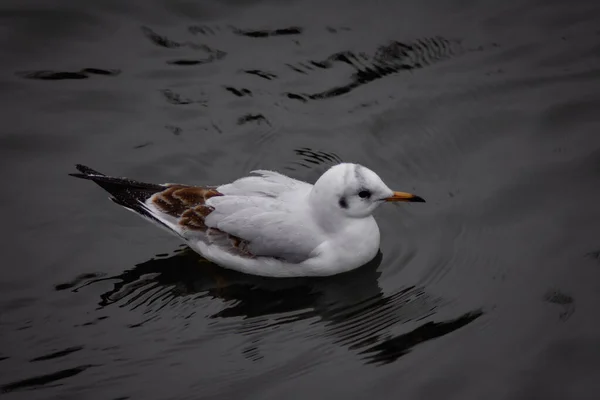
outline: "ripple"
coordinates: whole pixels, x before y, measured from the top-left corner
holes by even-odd
[[[174,49],[184,47],[189,47],[194,49],[198,49],[198,46],[194,44],[189,42],[185,42],[181,43],[170,39],[165,36],[161,36],[150,28],[142,25],[141,29],[146,38],[148,38],[151,42],[157,46],[170,49]]]
[[[204,58],[184,58],[168,60],[166,64],[185,66],[206,64],[223,59],[227,54],[226,52],[209,46],[205,44],[190,42],[191,41],[180,42],[170,39],[166,36],[160,35],[150,28],[142,25],[141,29],[143,34],[150,42],[159,47],[171,50],[180,49],[187,49],[195,51],[200,51],[208,55]]]
[[[105,275],[104,273],[98,273],[87,273],[81,274],[69,282],[55,285],[54,287],[56,291],[60,291],[64,290],[71,289],[79,285],[85,281],[99,278]]]
[[[46,386],[55,382],[69,378],[80,374],[94,365],[82,365],[77,367],[62,370],[52,373],[33,377],[17,381],[0,386],[0,391],[5,393]]]
[[[244,70],[245,73],[248,74],[257,76],[267,80],[271,80],[277,78],[277,75],[270,72],[259,70],[253,69],[255,70]]]
[[[433,315],[437,307],[442,303],[441,299],[430,296],[422,288],[410,287],[401,290],[388,296],[379,296],[368,301],[352,310],[346,309],[329,317],[328,329],[326,335],[334,339],[334,343],[346,346],[351,349],[357,350],[380,340],[380,336],[390,328],[398,324],[405,323],[413,320],[426,318]]]
[[[326,279],[310,278],[277,279],[248,275],[225,269],[209,262],[190,249],[185,247],[169,257],[153,258],[136,266],[120,275],[91,280],[75,290],[101,282],[116,281],[113,288],[101,295],[100,307],[104,307],[115,304],[137,308],[142,305],[150,306],[155,302],[167,302],[174,299],[199,294],[223,300],[225,304],[224,308],[210,316],[212,319],[238,317],[251,318],[298,311],[316,307],[315,302],[323,297],[328,288],[335,288],[337,295],[352,297],[347,292],[337,293],[340,282]],[[354,271],[345,279],[358,278],[369,279],[371,285],[365,284],[366,288],[377,291],[376,270],[381,260],[380,256],[364,267]]]
[[[569,319],[575,311],[575,302],[573,297],[558,290],[548,290],[543,297],[543,300],[549,303],[557,305],[562,308],[562,312],[559,314],[559,318],[561,321],[565,321]]]
[[[27,71],[17,72],[16,75],[27,79],[42,80],[70,80],[87,79],[93,75],[108,76],[112,77],[117,76],[121,73],[121,70],[115,69],[85,68],[79,71],[55,71],[49,70]]]
[[[71,347],[58,351],[31,359],[30,362],[34,362],[43,361],[59,358],[64,357],[72,353],[77,352],[81,350],[83,350],[84,346],[73,346],[75,347]]]
[[[218,26],[213,27],[206,25],[194,25],[189,27],[188,26],[188,31],[193,34],[214,35],[221,30]]]
[[[139,149],[147,147],[153,145],[153,142],[146,142],[141,144],[133,146],[132,148],[135,149]]]
[[[419,344],[451,333],[471,323],[483,315],[482,311],[479,310],[467,313],[455,319],[441,322],[428,322],[411,331],[386,340],[363,351],[361,354],[365,356],[368,363],[374,363],[379,365],[383,365],[391,363],[406,354],[414,347]]]
[[[115,281],[113,288],[101,295],[100,308],[114,305],[134,311],[141,310],[144,317],[139,323],[127,325],[130,329],[150,324],[163,324],[163,309],[178,307],[177,318],[188,320],[202,310],[208,319],[214,321],[205,334],[211,337],[230,334],[264,338],[275,334],[279,341],[299,340],[303,341],[318,337],[327,339],[328,346],[341,346],[358,353],[366,348],[376,350],[386,342],[386,333],[394,326],[428,318],[434,315],[438,307],[444,303],[443,299],[429,295],[423,287],[408,287],[387,295],[382,294],[378,281],[382,253],[364,267],[334,277],[278,279],[247,275],[224,269],[208,262],[187,247],[170,256],[154,258],[116,276],[98,279],[85,283],[81,288],[100,282]],[[302,154],[324,160],[336,160],[335,156],[303,149]],[[201,337],[177,346],[195,346]],[[305,328],[282,330],[283,326],[295,326],[301,323]],[[218,311],[208,311],[215,308],[217,298],[220,303]],[[253,353],[260,352],[260,345],[256,344]],[[247,351],[246,346],[241,346],[240,352]]]
[[[600,261],[600,251],[594,251],[586,254],[586,258],[587,258]]]
[[[141,29],[144,35],[154,44],[160,47],[171,48],[178,48],[183,45],[158,34],[148,27],[142,26]]]
[[[320,175],[332,166],[343,162],[342,158],[332,152],[327,152],[304,147],[302,148],[294,149],[295,155],[299,157],[300,161],[291,161],[283,168],[290,171],[296,171],[300,167],[304,169],[314,170],[316,169],[318,174]]]
[[[233,33],[237,35],[255,38],[263,38],[277,36],[281,36],[298,35],[303,32],[303,28],[299,27],[290,27],[286,28],[282,28],[270,30],[244,30],[236,28],[232,28]]]
[[[191,66],[207,64],[212,62],[218,59],[217,57],[206,57],[208,58],[200,59],[181,59],[169,60],[168,59],[167,64],[173,65],[186,66]]]
[[[465,51],[458,41],[437,37],[424,38],[408,43],[397,41],[379,47],[372,56],[345,51],[335,53],[323,60],[313,60],[295,65],[287,64],[290,69],[302,74],[307,74],[316,68],[320,70],[330,69],[339,64],[346,65],[351,67],[356,71],[351,75],[349,83],[314,93],[283,93],[289,98],[303,101],[328,99],[346,94],[364,85],[387,76],[405,71],[420,69],[449,58]]]
[[[251,96],[252,96],[252,92],[250,90],[242,88],[243,89],[237,89],[229,86],[225,86],[225,90],[226,90],[231,93],[238,97]]]
[[[165,125],[165,128],[170,131],[173,135],[178,136],[182,134],[183,130],[181,127],[173,125]]]
[[[170,89],[162,89],[161,92],[168,103],[175,105],[181,105],[198,104],[205,107],[207,106],[207,100],[203,99],[195,99],[184,97],[180,94]]]
[[[255,122],[259,125],[263,123],[267,125],[271,126],[271,124],[267,118],[264,115],[260,114],[250,114],[250,113],[245,115],[238,118],[237,123],[238,125],[242,125],[251,122]]]

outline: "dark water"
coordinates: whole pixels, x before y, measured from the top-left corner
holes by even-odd
[[[0,7],[0,93],[3,127],[0,133],[3,231],[0,285],[0,396],[13,399],[599,399],[600,395],[600,3],[596,1],[301,1],[99,1],[92,3],[66,1],[4,1]],[[181,247],[178,240],[111,203],[99,187],[66,176],[78,162],[107,173],[149,181],[220,184],[256,168],[273,168],[310,181],[335,160],[356,161],[378,171],[390,187],[423,195],[429,203],[381,208],[376,215],[382,232],[381,255],[369,265],[346,275],[324,279],[268,280],[222,270]]]

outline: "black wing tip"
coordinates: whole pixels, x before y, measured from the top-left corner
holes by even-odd
[[[72,173],[68,174],[68,175],[79,178],[88,178],[91,176],[105,176],[105,175],[93,169],[82,164],[75,164],[76,169],[81,173]]]
[[[76,169],[82,173],[87,174],[93,174],[98,172],[94,170],[93,169],[82,164],[75,164]]]
[[[67,175],[74,177],[84,179],[89,179],[89,175],[80,173],[70,173]]]
[[[144,202],[154,194],[165,189],[167,187],[159,184],[153,184],[136,181],[125,178],[118,178],[107,176],[93,169],[81,164],[76,164],[77,173],[69,173],[68,175],[74,177],[93,181],[109,193],[109,200],[116,204],[136,213],[143,217],[152,221],[178,234],[178,233],[154,215],[148,208],[144,206]]]

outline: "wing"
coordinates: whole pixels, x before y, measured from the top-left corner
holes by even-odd
[[[286,176],[273,171],[263,170],[255,170],[250,173],[258,175],[241,178],[231,183],[217,188],[224,196],[210,198],[206,203],[215,210],[205,218],[205,224],[209,227],[231,234],[243,240],[247,251],[256,256],[269,256],[283,259],[289,262],[300,262],[306,260],[322,240],[307,224],[309,220],[303,213],[303,207],[298,207],[298,199],[304,197],[311,189],[313,185]]]
[[[223,185],[217,188],[220,193],[228,195],[254,196],[275,198],[284,201],[292,194],[297,194],[300,192],[310,191],[312,185],[286,176],[273,171],[261,170],[256,170],[250,172],[257,175],[241,178],[229,184]]]
[[[303,261],[310,257],[312,252],[323,240],[310,223],[310,219],[304,214],[302,209],[291,207],[286,203],[278,199],[261,197],[231,196],[227,195],[220,197],[211,197],[206,204],[214,209],[204,220],[205,225],[242,239],[246,245],[246,250],[253,255],[274,257],[295,263]]]
[[[184,238],[186,237],[187,230],[202,232],[206,231],[203,221],[205,215],[209,213],[210,209],[204,208],[205,200],[213,196],[222,195],[212,187],[200,187],[178,184],[156,184],[141,182],[125,178],[107,176],[88,167],[78,164],[76,166],[80,173],[69,174],[72,176],[93,181],[108,192],[112,201],[160,226]]]
[[[296,198],[312,187],[308,184],[271,171],[253,171],[261,176],[246,177],[229,184],[216,187],[203,187],[178,184],[150,184],[123,178],[110,177],[84,166],[78,165],[79,174],[70,174],[80,178],[92,180],[109,192],[114,202],[142,216],[187,240],[201,240],[208,244],[219,246],[226,251],[246,257],[269,256],[284,259],[290,262],[299,262],[308,258],[321,241],[306,225],[307,220],[297,208],[292,207],[284,200],[289,197]]]

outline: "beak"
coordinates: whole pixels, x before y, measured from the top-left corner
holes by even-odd
[[[402,192],[393,192],[393,196],[386,198],[385,201],[390,202],[425,202],[425,200],[421,197],[413,194]]]

